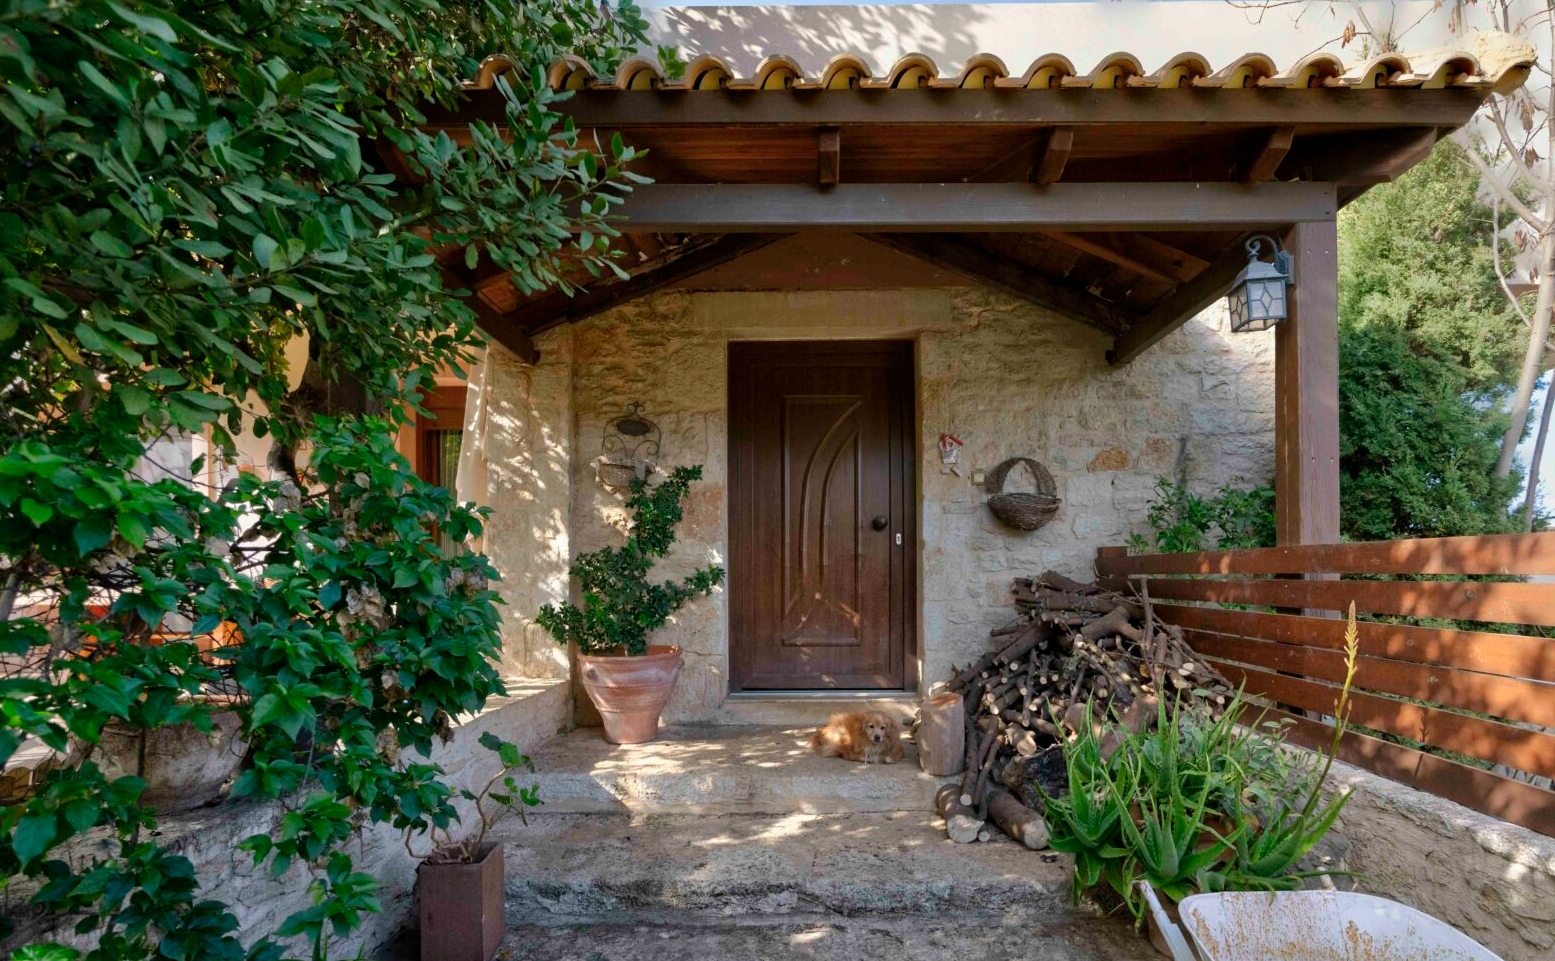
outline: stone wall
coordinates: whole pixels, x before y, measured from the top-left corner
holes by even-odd
[[[1230,336],[1221,307],[1206,312],[1125,368],[1107,366],[1104,335],[1040,308],[982,289],[667,293],[639,300],[570,328],[570,346],[553,339],[543,348],[542,368],[570,352],[572,362],[571,551],[582,552],[621,542],[622,500],[596,483],[592,467],[606,423],[636,400],[663,429],[662,465],[702,464],[705,470],[665,576],[726,559],[727,345],[732,339],[912,339],[917,341],[921,557],[919,665],[926,683],[944,677],[951,663],[967,661],[986,646],[987,629],[1009,618],[1011,578],[1045,568],[1089,577],[1095,551],[1141,528],[1157,477],[1179,473],[1203,491],[1237,480],[1265,482],[1272,472],[1272,334]],[[670,722],[709,720],[727,693],[727,604],[721,593],[683,610],[663,636],[685,648],[687,665],[665,717]],[[1064,505],[1054,522],[1030,535],[1005,528],[990,515],[970,475],[1017,453],[1033,456],[1051,469]],[[967,442],[960,474],[943,472],[936,451],[941,431]]]
[[[545,604],[565,599],[570,589],[567,569],[571,559],[572,363],[571,336],[563,330],[539,338],[540,364],[530,368],[513,355],[495,344],[488,350],[483,390],[488,407],[483,439],[486,465],[486,503],[492,506],[482,546],[503,578],[496,585],[505,604],[502,620],[505,668],[525,677],[568,677],[568,656],[533,620],[534,613]]]
[[[1445,921],[1509,961],[1541,961],[1555,955],[1555,840],[1342,763],[1336,763],[1330,778],[1332,788],[1355,790],[1335,828],[1318,849],[1331,857],[1337,869],[1357,872],[1353,882],[1341,879],[1341,886],[1392,898]]]
[[[245,943],[274,931],[286,917],[313,905],[308,887],[314,876],[311,867],[298,863],[278,878],[272,875],[268,864],[255,868],[250,855],[237,849],[243,839],[255,834],[276,835],[283,812],[275,802],[235,802],[159,818],[159,838],[170,850],[191,860],[201,883],[199,897],[222,901],[232,910]],[[567,684],[561,680],[533,681],[509,681],[509,697],[492,700],[481,714],[460,719],[453,740],[434,749],[431,760],[443,766],[453,787],[477,791],[501,768],[493,753],[478,745],[479,736],[488,730],[530,752],[570,722]],[[367,917],[361,930],[348,941],[331,945],[330,957],[381,957],[383,948],[415,917],[414,887],[418,862],[408,854],[401,833],[380,824],[366,828],[348,847],[357,867],[381,881],[382,913]],[[46,919],[17,906],[32,892],[12,887],[6,913],[17,929],[9,939],[0,942],[0,957],[19,944],[52,939],[87,950],[91,939],[71,933],[71,925],[51,926]],[[476,828],[469,803],[458,803],[468,830]],[[306,945],[293,944],[292,957],[307,956]],[[85,857],[90,852],[79,848],[72,856]]]

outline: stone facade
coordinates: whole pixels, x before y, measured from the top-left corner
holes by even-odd
[[[533,620],[534,612],[546,604],[564,599],[570,589],[567,571],[571,556],[572,366],[571,337],[566,331],[541,338],[542,362],[532,368],[522,364],[508,352],[495,347],[489,352],[482,389],[488,406],[484,428],[486,472],[486,502],[494,508],[486,527],[482,546],[503,577],[496,585],[506,606],[503,618],[504,666],[520,676],[558,678],[568,677],[567,656]]]
[[[541,364],[531,372],[506,363],[490,388],[522,428],[505,455],[491,450],[492,476],[503,470],[513,483],[491,486],[494,515],[485,546],[507,578],[508,631],[516,662],[556,670],[553,652],[528,619],[535,607],[562,591],[566,557],[621,541],[622,498],[597,484],[593,467],[605,425],[635,400],[663,428],[662,466],[704,465],[667,577],[706,563],[724,563],[727,555],[727,344],[737,340],[828,339],[906,339],[916,341],[920,520],[918,673],[924,687],[984,650],[988,629],[1009,618],[1011,578],[1048,568],[1088,578],[1097,547],[1119,544],[1141,526],[1158,477],[1179,475],[1206,492],[1229,482],[1267,482],[1273,463],[1273,335],[1230,335],[1222,307],[1212,308],[1126,367],[1112,368],[1104,361],[1108,340],[1097,331],[1022,301],[976,287],[915,289],[673,292],[644,298],[543,337]],[[664,719],[670,722],[711,720],[728,691],[727,597],[721,593],[684,609],[663,634],[686,650],[686,668]],[[987,511],[985,493],[971,478],[1013,454],[1033,456],[1051,470],[1064,505],[1054,522],[1029,535],[1004,527]],[[942,431],[966,441],[958,474],[941,467],[937,447]],[[570,505],[564,510],[563,476],[571,481]],[[586,700],[580,699],[580,721],[589,722]]]

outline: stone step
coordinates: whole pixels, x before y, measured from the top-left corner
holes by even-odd
[[[962,914],[952,918],[863,919],[830,917],[792,918],[756,922],[735,920],[693,925],[673,918],[666,923],[606,923],[558,927],[523,925],[512,928],[497,956],[515,961],[757,961],[1111,961],[1160,961],[1146,942],[1119,918],[1075,918],[1054,922],[1035,921],[1017,910],[1000,915]]]
[[[931,811],[934,792],[943,781],[919,771],[916,745],[907,742],[904,760],[894,765],[868,765],[812,755],[806,744],[815,727],[707,726],[666,728],[654,743],[615,746],[604,741],[598,728],[582,728],[553,739],[534,753],[539,791],[547,813],[599,813],[622,812],[681,814],[749,813],[754,814]]]
[[[741,693],[728,696],[709,722],[718,725],[783,727],[819,726],[835,713],[857,711],[882,711],[898,719],[905,726],[919,707],[921,695],[913,693],[846,692],[784,692],[780,693]]]
[[[949,842],[933,813],[920,812],[757,815],[530,814],[527,825],[512,817],[500,822],[493,837],[505,844],[509,924],[646,923],[662,919],[667,911],[708,920],[797,916],[854,917],[935,917],[969,911],[998,914],[1010,910],[1053,923],[1080,917],[1070,903],[1069,859],[1053,852],[1033,852],[1000,836],[989,842],[965,845]]]

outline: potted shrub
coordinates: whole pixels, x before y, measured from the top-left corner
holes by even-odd
[[[536,785],[520,786],[512,773],[517,770],[534,771],[532,760],[515,746],[488,732],[482,734],[478,743],[497,753],[502,767],[478,793],[462,789],[458,795],[473,803],[480,825],[473,837],[462,841],[454,840],[447,827],[430,829],[431,850],[425,854],[416,853],[407,839],[407,850],[422,861],[417,870],[421,961],[491,961],[505,933],[505,870],[502,844],[485,840],[492,826],[512,809],[524,817],[524,808],[541,804]]]
[[[619,744],[650,741],[657,735],[659,718],[683,665],[679,646],[649,644],[648,637],[689,600],[709,594],[723,580],[724,570],[716,565],[700,568],[682,580],[653,583],[649,579],[652,566],[672,548],[690,484],[701,477],[701,466],[675,468],[663,482],[650,488],[644,478],[634,479],[626,505],[631,515],[625,544],[578,556],[569,570],[580,586],[581,604],[545,605],[535,620],[561,644],[577,644],[583,686],[603,719],[606,740]]]

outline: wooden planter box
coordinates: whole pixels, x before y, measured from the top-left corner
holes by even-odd
[[[478,859],[471,863],[421,864],[418,869],[421,961],[490,961],[500,944],[505,931],[503,847],[498,843],[488,842],[480,848]]]

